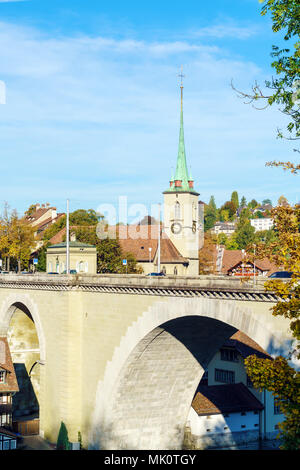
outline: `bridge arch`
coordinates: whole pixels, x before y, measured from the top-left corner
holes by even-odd
[[[27,315],[31,317],[35,325],[37,333],[39,343],[40,353],[40,361],[45,361],[46,357],[46,349],[45,338],[43,329],[39,313],[37,304],[32,300],[29,294],[21,293],[14,293],[7,296],[3,302],[0,308],[0,335],[6,336],[7,334],[12,317],[17,308],[24,311]]]
[[[181,449],[183,429],[194,392],[202,376],[205,367],[222,343],[239,329],[250,337],[271,354],[282,344],[282,337],[279,330],[274,335],[274,328],[266,322],[266,316],[254,315],[250,304],[243,304],[239,302],[209,299],[173,298],[166,301],[157,301],[132,324],[114,352],[112,360],[108,363],[103,380],[98,385],[90,442],[92,448],[119,449]],[[201,343],[201,348],[194,347],[197,340]]]

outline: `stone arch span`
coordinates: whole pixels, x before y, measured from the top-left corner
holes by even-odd
[[[0,335],[6,336],[13,315],[17,308],[24,311],[23,312],[31,318],[35,325],[39,342],[40,354],[40,361],[45,363],[46,355],[46,346],[44,333],[40,316],[37,304],[33,301],[29,294],[21,293],[12,293],[3,301],[0,307]]]
[[[116,449],[180,449],[182,445],[183,429],[194,393],[206,366],[222,343],[238,330],[242,331],[268,351],[271,346],[282,341],[278,332],[278,338],[266,323],[265,319],[253,314],[250,303],[241,307],[239,302],[204,299],[171,299],[167,301],[158,301],[138,318],[128,329],[114,353],[112,361],[108,363],[103,381],[99,382],[96,398],[95,408],[90,439],[91,448]]]

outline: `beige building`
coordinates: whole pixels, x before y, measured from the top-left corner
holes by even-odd
[[[97,270],[97,254],[95,246],[75,241],[69,241],[70,271],[76,271],[76,273],[83,273],[96,274]],[[66,241],[58,244],[49,246],[47,250],[47,273],[64,273],[66,270]]]

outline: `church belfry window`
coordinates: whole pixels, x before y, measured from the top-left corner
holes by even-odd
[[[180,207],[180,203],[177,201],[175,204],[175,212],[174,210],[175,214],[173,215],[175,215],[175,219],[180,219],[180,211],[181,213]]]

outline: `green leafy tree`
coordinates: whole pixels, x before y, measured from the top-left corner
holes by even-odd
[[[235,212],[239,207],[239,198],[238,193],[237,191],[233,191],[231,197],[231,202],[234,203],[235,207]]]
[[[247,206],[247,201],[245,197],[244,196],[241,198],[240,207],[242,208]]]
[[[277,235],[274,229],[269,229],[271,230],[267,230],[259,231],[255,232],[255,236],[254,243],[263,243],[267,246],[271,244],[271,243],[275,244],[279,242],[278,241]]]
[[[47,249],[49,245],[49,244],[47,241],[38,251],[37,253],[38,263],[36,267],[37,271],[41,272],[45,272],[47,271],[46,260]]]
[[[259,203],[254,199],[253,199],[248,203],[248,207],[251,209],[256,209],[254,208],[258,207]]]
[[[225,244],[225,248],[229,250],[235,250],[239,249],[239,247],[238,243],[236,239],[237,238],[237,234],[235,233],[233,233],[227,240]]]
[[[209,203],[206,207],[205,205],[204,214],[204,230],[205,232],[209,230],[213,227],[217,220],[217,209],[215,201],[214,196],[211,196]]]
[[[225,222],[229,221],[230,216],[229,214],[229,210],[224,209],[220,209],[219,214],[219,218],[221,222]]]
[[[268,204],[272,206],[272,201],[271,200],[267,198],[268,199],[264,199],[262,202],[263,205],[267,205]]]
[[[227,211],[228,213],[229,220],[231,220],[236,217],[236,213],[238,206],[236,206],[235,202],[231,201],[226,201],[220,209],[221,213],[223,211]]]
[[[232,88],[237,92],[239,96],[247,99],[249,103],[255,103],[260,109],[276,105],[288,118],[288,123],[286,129],[287,137],[279,128],[277,133],[279,138],[287,138],[293,140],[299,139],[300,135],[300,109],[299,105],[300,93],[300,84],[299,80],[300,76],[300,44],[299,37],[300,33],[299,6],[299,0],[259,0],[263,3],[261,14],[264,15],[270,14],[272,22],[272,29],[274,33],[282,32],[286,47],[281,47],[273,45],[271,55],[273,59],[272,66],[276,73],[275,77],[270,80],[265,80],[266,92],[256,83],[252,86],[252,90],[249,94],[238,90],[232,84]],[[289,162],[273,161],[265,163],[268,166],[279,166],[296,174],[300,168],[300,164],[295,162]],[[293,150],[299,152],[298,148]]]
[[[255,228],[249,223],[251,222],[247,222],[237,227],[235,240],[238,246],[238,249],[244,249],[250,244],[254,243],[255,237]]]
[[[75,225],[95,225],[100,221],[98,220],[103,219],[103,215],[98,214],[92,209],[87,210],[79,209],[70,214],[70,224]]]
[[[226,245],[226,244],[228,240],[228,238],[226,234],[224,233],[220,233],[219,235],[218,233],[217,239],[217,243],[220,245]]]

